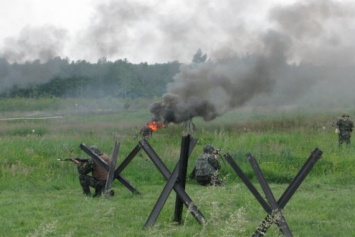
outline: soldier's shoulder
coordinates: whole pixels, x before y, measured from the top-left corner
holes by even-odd
[[[198,157],[201,159],[205,159],[209,157],[209,154],[205,153],[204,153]]]
[[[103,153],[100,157],[106,161],[111,160],[111,159],[107,154]]]

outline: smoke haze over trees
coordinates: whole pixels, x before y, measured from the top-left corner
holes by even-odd
[[[0,82],[1,86],[0,93],[1,97],[29,97],[33,98],[55,96],[53,97],[72,98],[101,98],[106,97],[129,98],[148,97],[161,96],[165,91],[165,86],[168,82],[172,81],[172,77],[178,72],[180,64],[177,62],[149,65],[145,63],[137,64],[133,64],[123,60],[118,60],[114,62],[109,62],[103,59],[96,63],[91,63],[84,61],[71,62],[67,59],[55,58],[44,63],[41,63],[37,60],[33,62],[28,62],[24,64],[10,64],[4,59],[0,60],[0,71],[1,69]]]
[[[355,86],[355,5],[351,2],[313,0],[279,4],[268,9],[263,25],[255,25],[256,14],[251,18],[243,12],[251,9],[255,4],[230,1],[216,2],[194,1],[181,8],[185,17],[173,14],[173,7],[151,1],[146,4],[139,1],[110,1],[99,4],[95,10],[90,27],[83,28],[74,50],[83,59],[74,61],[59,57],[66,47],[64,40],[71,37],[65,29],[52,27],[40,28],[28,27],[21,31],[17,38],[8,38],[0,52],[0,92],[3,97],[20,96],[48,96],[65,97],[88,96],[128,98],[146,97],[162,97],[150,110],[157,118],[170,122],[182,122],[192,117],[199,116],[208,121],[230,110],[244,106],[321,106],[327,109],[338,106],[351,107],[355,102],[355,94],[352,90]],[[132,63],[125,59],[115,60],[118,55],[126,55],[129,51],[136,59],[140,54],[153,55],[157,58],[172,59],[166,63]],[[100,58],[96,63],[91,63],[94,54]],[[181,57],[184,62],[178,62]]]

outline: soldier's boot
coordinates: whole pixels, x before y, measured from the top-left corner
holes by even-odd
[[[91,192],[89,188],[84,188],[83,190],[83,194],[87,196],[91,196]]]
[[[93,197],[100,197],[104,191],[105,187],[105,183],[98,183],[97,185],[96,183],[95,190],[95,195],[94,193]]]
[[[114,194],[115,194],[113,189],[111,189],[107,191],[108,196],[114,196]]]
[[[115,193],[113,189],[109,189],[111,190],[104,190],[105,194],[104,192],[105,197],[109,197],[112,196],[110,197],[114,196]]]

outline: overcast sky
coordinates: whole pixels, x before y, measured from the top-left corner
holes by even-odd
[[[0,55],[11,61],[22,62],[38,58],[44,61],[54,56],[67,57],[72,60],[86,60],[94,62],[105,56],[108,60],[126,59],[133,63],[145,62],[152,63],[173,61],[190,62],[194,53],[199,49],[214,59],[226,54],[243,54],[261,51],[263,46],[260,41],[265,32],[274,31],[289,37],[291,45],[288,50],[288,61],[306,60],[318,63],[329,62],[333,58],[345,56],[354,63],[355,17],[354,3],[350,0],[337,1],[319,0],[296,1],[292,0],[254,0],[250,1],[234,0],[209,1],[205,0],[169,0],[165,1],[153,0],[65,0],[58,1],[43,0],[0,0]]]
[[[57,56],[75,61],[84,60],[95,63],[104,57],[111,61],[125,59],[133,63],[147,62],[151,64],[175,61],[190,63],[195,53],[200,49],[209,56],[205,64],[182,65],[181,71],[167,87],[168,94],[163,97],[165,104],[179,105],[175,112],[180,111],[182,115],[201,116],[208,121],[232,109],[254,101],[263,104],[297,103],[309,105],[311,101],[325,104],[328,110],[330,104],[337,106],[341,100],[353,105],[355,101],[354,87],[355,49],[355,4],[353,0],[223,0],[217,1],[197,0],[61,0],[0,0],[0,58],[4,58],[8,61],[21,63],[39,59],[43,62]],[[22,76],[16,81],[13,76],[6,73],[0,81],[0,88],[6,89],[3,85],[7,82],[9,89],[13,84],[30,83]],[[163,109],[161,104],[157,104],[154,108],[157,115],[161,116]],[[187,118],[177,113],[173,117],[178,123]],[[288,65],[302,63],[299,71]],[[239,59],[249,55],[253,57],[245,57],[245,65],[240,63]],[[308,67],[311,63],[314,67]]]
[[[96,62],[98,58],[119,59],[127,58],[131,62],[163,62],[175,60],[184,61],[190,61],[194,53],[200,48],[203,52],[210,53],[226,47],[234,48],[239,42],[230,41],[237,36],[241,42],[244,35],[255,30],[262,30],[267,24],[266,17],[270,8],[282,2],[293,2],[291,1],[265,1],[260,0],[250,1],[231,1],[171,0],[167,1],[151,0],[68,0],[55,1],[47,0],[0,0],[0,54],[11,60],[22,61],[40,58],[44,60],[48,57],[54,56],[68,57],[72,59],[83,59]]]

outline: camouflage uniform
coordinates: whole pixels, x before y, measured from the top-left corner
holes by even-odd
[[[224,183],[217,177],[220,166],[220,165],[214,154],[211,152],[206,152],[200,156],[196,161],[196,165],[195,176],[197,182],[202,185],[221,185]]]
[[[91,187],[95,188],[95,192],[93,197],[97,197],[101,195],[103,192],[105,188],[108,172],[99,164],[93,159],[90,159],[90,160],[82,165],[78,165],[77,169],[78,169],[80,183],[83,190],[83,193],[87,195],[91,195],[90,188]],[[111,159],[105,154],[99,154],[102,159],[109,165],[110,165],[111,161]],[[87,175],[91,172],[92,176]]]
[[[349,119],[349,115],[344,114],[341,119],[338,120],[336,124],[337,127],[339,131],[338,136],[338,142],[340,147],[343,143],[345,143],[348,145],[350,145],[351,132],[353,131],[353,126],[354,128],[353,122]]]

